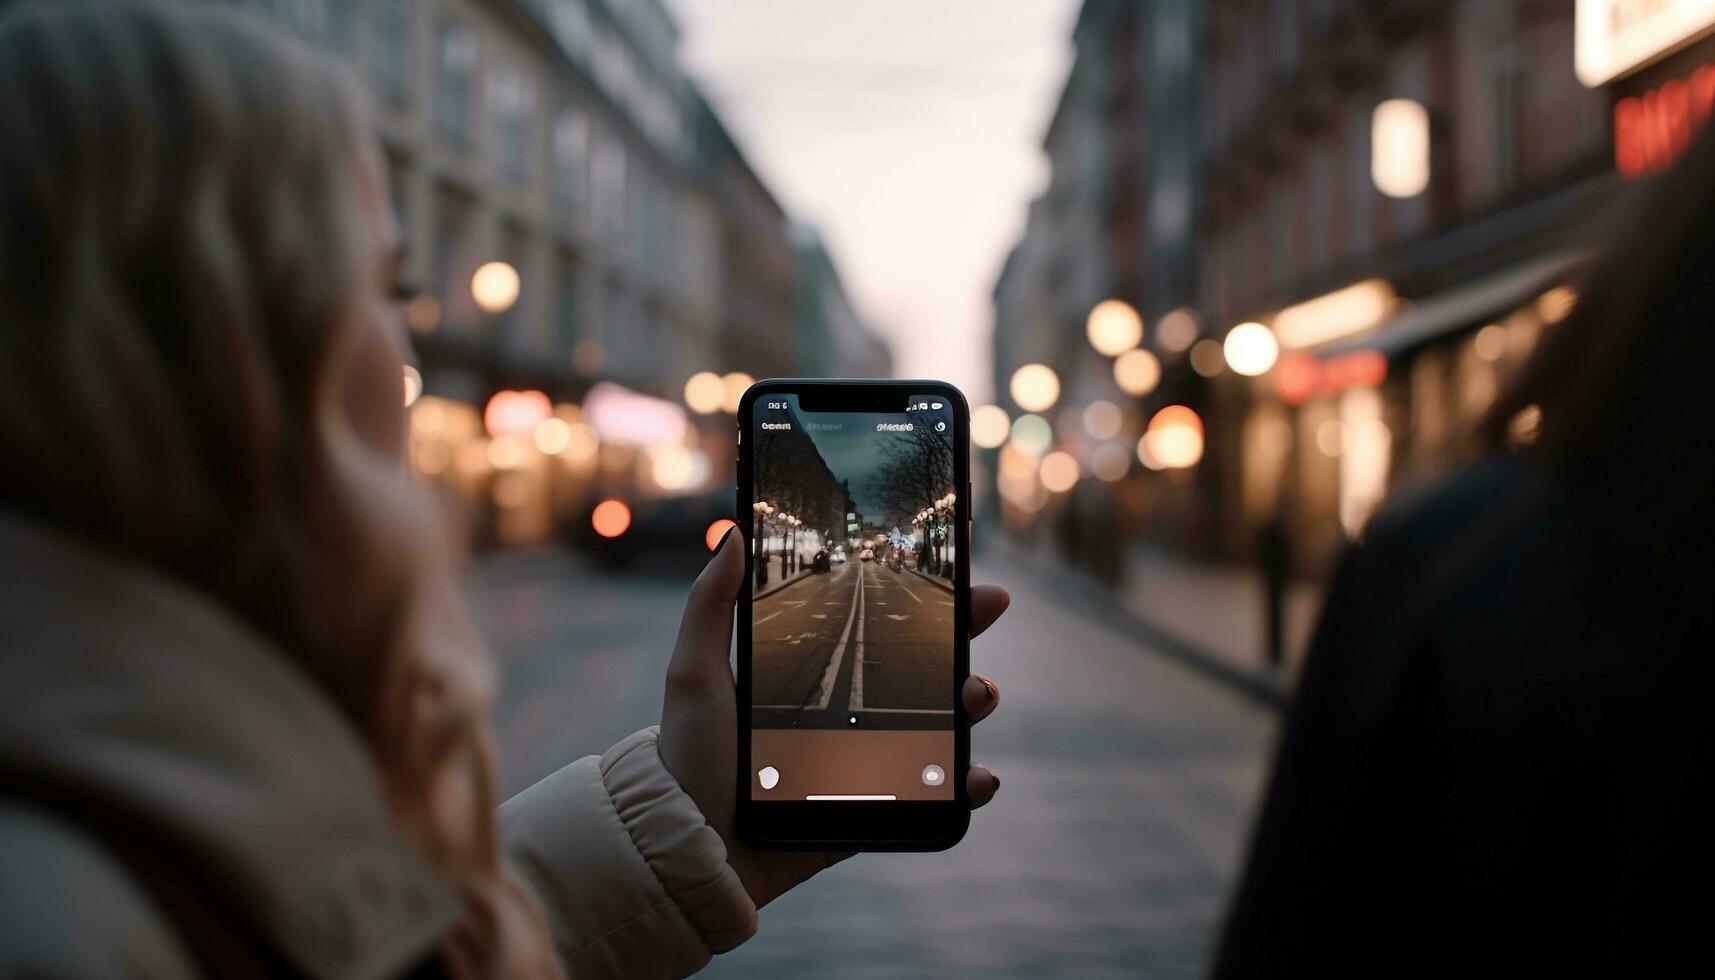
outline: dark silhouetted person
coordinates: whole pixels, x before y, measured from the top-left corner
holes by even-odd
[[[1488,457],[1434,489],[1394,503],[1375,518],[1339,569],[1290,714],[1246,871],[1219,948],[1216,977],[1708,976],[1715,873],[1715,405],[1715,128],[1707,131],[1672,172],[1641,188],[1569,320],[1546,329],[1543,345],[1487,422]],[[1535,444],[1509,450],[1508,432],[1541,413]]]

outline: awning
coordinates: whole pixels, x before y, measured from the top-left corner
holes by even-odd
[[[1318,357],[1329,358],[1360,350],[1376,350],[1392,358],[1445,335],[1474,326],[1515,309],[1557,283],[1589,259],[1592,253],[1583,249],[1565,249],[1510,266],[1424,298],[1403,303],[1394,315],[1375,329],[1359,337],[1345,339],[1314,351]]]

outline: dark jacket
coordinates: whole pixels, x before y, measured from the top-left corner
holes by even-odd
[[[1215,976],[1657,976],[1706,973],[1715,831],[1715,600],[1706,572],[1688,580],[1683,547],[1671,561],[1642,528],[1695,527],[1707,520],[1636,520],[1611,492],[1575,488],[1508,459],[1486,463],[1377,518],[1341,564],[1291,712],[1246,871],[1220,946]]]

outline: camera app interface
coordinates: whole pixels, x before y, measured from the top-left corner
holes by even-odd
[[[753,440],[752,711],[752,798],[758,800],[952,800],[954,757],[954,413],[939,395],[912,396],[898,413],[804,412],[796,395],[771,395],[757,400],[748,439]]]

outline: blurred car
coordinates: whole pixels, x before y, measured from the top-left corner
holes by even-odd
[[[903,561],[901,549],[895,548],[889,550],[885,562],[888,568],[894,572],[899,572],[903,566]]]
[[[812,557],[811,568],[812,574],[823,574],[831,571],[831,563],[829,554],[824,550],[820,550]]]
[[[674,566],[699,566],[708,559],[713,543],[717,543],[734,514],[734,498],[730,487],[706,492],[656,497],[634,497],[621,493],[595,497],[563,534],[573,548],[593,556],[602,564],[615,568],[635,564]]]
[[[874,556],[873,550],[869,548],[866,548],[861,551],[859,556],[861,561],[869,561],[873,560]]]
[[[831,561],[835,564],[843,564],[848,560],[844,548],[836,548],[831,557]]]

